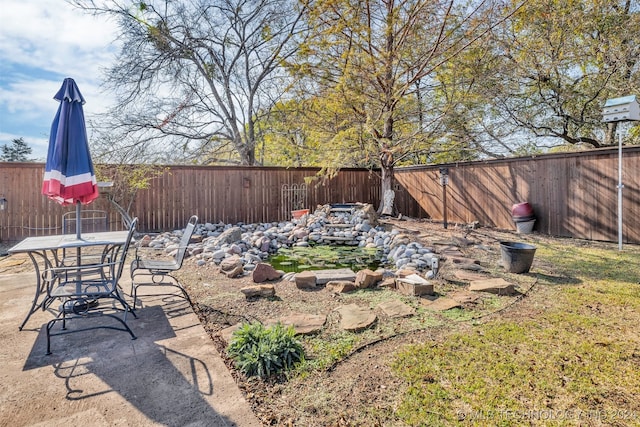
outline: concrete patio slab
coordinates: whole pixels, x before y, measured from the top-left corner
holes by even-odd
[[[0,424],[15,426],[57,426],[80,425],[103,426],[261,426],[192,309],[185,300],[177,296],[150,295],[141,297],[142,306],[137,309],[138,319],[129,316],[128,323],[137,336],[135,341],[125,332],[102,329],[52,337],[52,354],[47,357],[45,326],[54,314],[41,310],[32,315],[22,332],[18,330],[33,297],[35,280],[34,271],[14,274],[5,271],[0,276]],[[147,288],[143,292],[171,292],[172,288]],[[68,322],[71,329],[80,322]],[[128,285],[125,280],[122,287],[128,292]],[[103,323],[110,319],[94,319]],[[126,270],[122,277],[129,277]]]

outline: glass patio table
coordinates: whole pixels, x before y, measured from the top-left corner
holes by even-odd
[[[45,271],[63,265],[64,256],[60,254],[69,249],[76,249],[77,265],[81,265],[82,261],[81,252],[82,248],[103,247],[102,253],[106,253],[115,247],[125,245],[129,230],[121,231],[87,233],[83,234],[79,240],[75,234],[28,237],[8,250],[8,254],[16,254],[25,253],[31,258],[36,274],[36,280],[35,293],[30,310],[19,328],[21,331],[31,315],[39,309],[46,309],[48,302],[46,295],[47,279],[44,275]]]

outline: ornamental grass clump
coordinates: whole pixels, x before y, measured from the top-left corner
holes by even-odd
[[[254,376],[265,378],[290,369],[298,362],[302,361],[304,357],[304,350],[300,341],[295,338],[295,330],[292,326],[286,327],[280,323],[270,327],[265,327],[259,323],[246,323],[234,332],[227,350],[239,370],[249,377]]]

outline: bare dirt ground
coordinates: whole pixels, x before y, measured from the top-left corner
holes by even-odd
[[[264,323],[292,313],[327,314],[327,322],[322,332],[311,339],[304,338],[305,350],[309,359],[320,358],[322,352],[334,351],[330,344],[339,345],[339,340],[346,340],[353,344],[347,354],[331,364],[304,374],[268,380],[249,379],[234,371],[232,362],[226,361],[257,415],[265,425],[345,426],[368,425],[403,425],[393,414],[405,385],[391,370],[390,365],[395,354],[408,344],[429,342],[440,339],[450,322],[456,322],[458,328],[469,327],[469,320],[497,315],[507,315],[516,307],[519,316],[526,315],[528,296],[536,281],[535,274],[507,275],[510,282],[515,283],[517,294],[508,296],[484,295],[463,305],[456,317],[424,310],[422,303],[426,298],[399,296],[404,302],[416,308],[418,314],[409,318],[391,319],[375,308],[377,303],[394,295],[393,291],[368,290],[336,295],[323,288],[312,291],[297,289],[294,282],[276,281],[276,298],[246,299],[239,289],[254,284],[249,276],[229,280],[213,266],[199,268],[187,262],[179,275],[192,299],[195,310],[223,356],[225,343],[218,332],[242,321],[259,321]],[[399,229],[412,238],[442,254],[460,252],[480,265],[489,277],[506,277],[501,264],[499,241],[551,241],[551,238],[538,235],[519,235],[514,232],[484,228],[452,227],[444,229],[442,224],[413,220],[386,220],[385,224]],[[379,320],[372,328],[350,337],[338,329],[339,315],[334,311],[340,304],[353,304],[374,308]],[[462,290],[465,284],[454,276],[458,268],[453,256],[441,255],[441,267],[435,286],[437,295],[446,295]],[[544,266],[534,260],[534,269],[547,269],[551,266]],[[327,345],[318,349],[318,343],[324,341]]]

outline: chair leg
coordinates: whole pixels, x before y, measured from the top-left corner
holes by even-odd
[[[51,355],[50,342],[50,337],[51,337],[50,333],[51,329],[55,323],[55,322],[60,319],[56,319],[58,318],[51,320],[47,323],[46,328],[47,348],[46,355]]]
[[[133,300],[133,307],[135,308],[137,305],[137,288],[144,286],[165,286],[178,288],[181,292],[185,300],[191,305],[193,305],[192,301],[189,296],[187,292],[177,279],[173,275],[165,273],[163,274],[150,274],[140,273],[139,276],[151,276],[151,282],[143,282],[136,284],[132,275],[132,286],[130,294]],[[155,278],[158,277],[162,277],[162,281],[156,281]],[[168,278],[172,279],[166,281],[163,279]]]
[[[117,288],[114,294],[115,298],[120,302],[123,307],[125,311],[124,317],[126,318],[127,312],[131,312],[133,316],[137,319],[138,317],[135,312],[133,308],[128,304],[121,294]],[[135,305],[135,300],[134,303]]]

